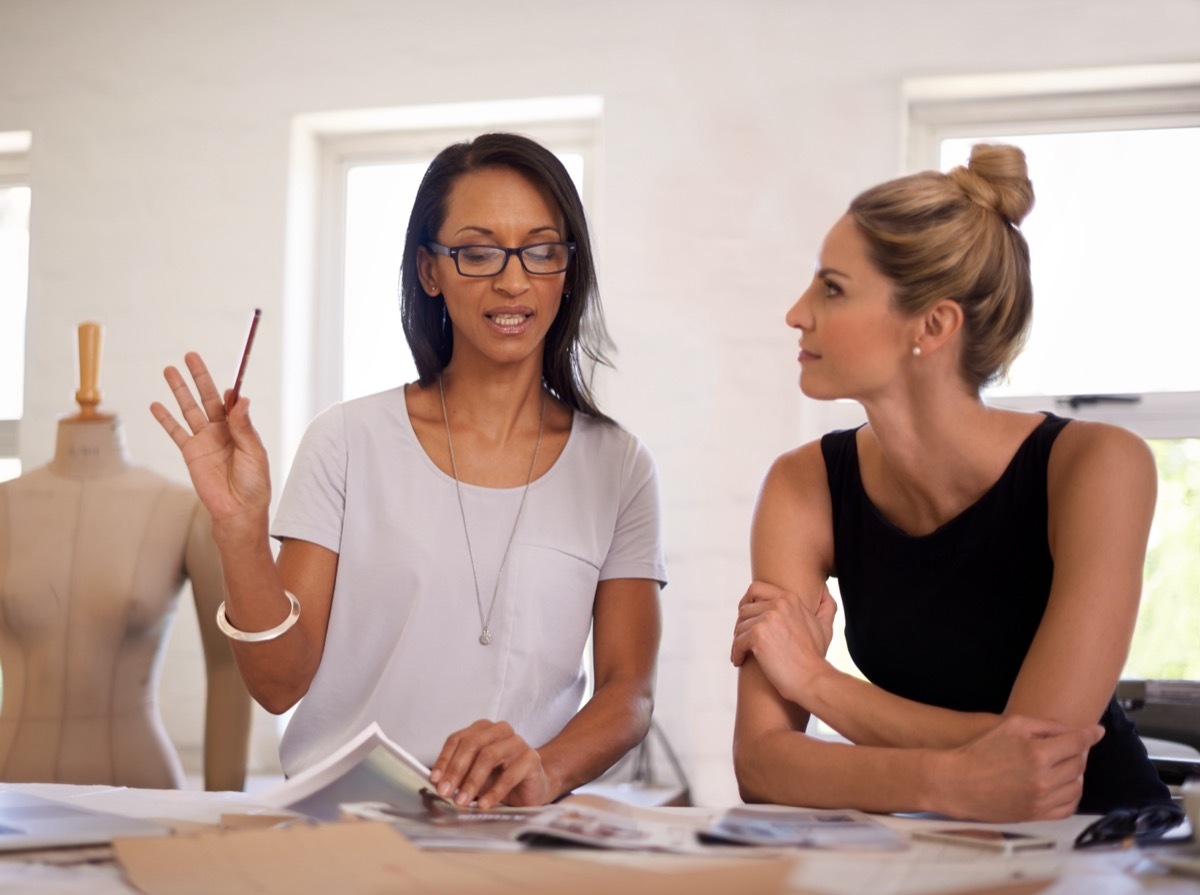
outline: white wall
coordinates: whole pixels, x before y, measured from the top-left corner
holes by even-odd
[[[395,0],[210,0],[186,3],[155,0],[0,0],[0,130],[31,130],[34,198],[23,461],[43,463],[52,450],[55,417],[73,409],[73,327],[87,318],[106,324],[105,405],[121,412],[139,462],[182,480],[183,465],[144,408],[166,393],[157,371],[194,347],[231,374],[251,306],[266,309],[247,390],[269,449],[279,451],[287,160],[290,122],[298,113],[552,95],[598,94],[604,98],[602,179],[593,215],[599,224],[602,289],[619,352],[619,372],[604,383],[609,410],[655,450],[664,484],[671,584],[665,592],[666,629],[659,675],[658,715],[681,754],[700,800],[719,804],[736,798],[729,759],[735,675],[726,658],[734,608],[747,579],[747,526],[757,482],[770,460],[819,426],[795,390],[794,341],[781,316],[806,279],[820,236],[855,192],[900,170],[900,79],[913,76],[1200,60],[1200,1],[1172,0],[637,0],[430,4]],[[163,690],[165,719],[186,755],[200,740],[199,656],[191,629],[176,633]],[[258,744],[260,760],[270,764],[270,744]]]

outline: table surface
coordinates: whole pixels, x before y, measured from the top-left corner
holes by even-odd
[[[1031,880],[1054,880],[1044,891],[1050,895],[1126,895],[1149,892],[1165,895],[1200,895],[1200,877],[1172,873],[1154,860],[1154,849],[1071,850],[1072,839],[1094,818],[1081,815],[1061,821],[1003,825],[1004,829],[1020,830],[1054,838],[1059,843],[1057,849],[1008,857],[952,845],[913,841],[910,848],[896,852],[857,852],[798,849],[790,883],[796,891],[851,895],[898,895],[959,891]],[[278,814],[248,794],[149,790],[45,784],[21,784],[4,788],[125,815],[195,824],[216,824],[230,814]],[[107,849],[62,850],[54,863],[15,854],[0,859],[0,893],[122,895],[138,892],[124,881],[119,866],[106,858]],[[883,816],[878,819],[906,834],[923,827],[951,825],[944,820]],[[675,818],[700,825],[720,812],[717,808],[660,809]],[[636,858],[652,867],[658,855],[640,853]],[[1175,846],[1190,851],[1196,846]]]

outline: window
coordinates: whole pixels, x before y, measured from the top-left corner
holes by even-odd
[[[420,179],[433,156],[445,146],[490,131],[512,131],[532,137],[556,152],[573,175],[595,224],[590,194],[596,173],[595,162],[601,99],[586,96],[418,107],[378,111],[317,114],[299,117],[294,125],[285,337],[285,378],[293,392],[285,396],[284,449],[289,458],[307,424],[317,412],[336,401],[392,387],[416,377],[398,314],[399,270],[409,212]]]
[[[1200,325],[1200,283],[1192,270],[1200,227],[1200,64],[921,81],[908,83],[909,169],[946,168],[965,162],[972,144],[982,141],[1013,143],[1025,150],[1038,202],[1023,227],[1034,262],[1035,317],[1030,340],[1006,381],[988,390],[988,402],[1025,409],[1049,408],[1063,415],[1114,422],[1147,437],[1156,458],[1160,478],[1158,505],[1150,541],[1142,605],[1126,677],[1200,679],[1200,652],[1194,638],[1200,627],[1200,551],[1200,371],[1193,342]]]
[[[31,194],[27,176],[27,154],[29,134],[0,134],[0,481],[14,478],[22,472],[18,454],[18,429],[23,410],[25,322],[26,315]]]

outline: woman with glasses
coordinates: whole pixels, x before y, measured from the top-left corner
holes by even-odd
[[[211,513],[228,592],[221,620],[251,693],[272,713],[298,706],[280,745],[283,769],[291,775],[331,753],[373,722],[429,766],[438,792],[461,803],[540,805],[597,776],[642,739],[649,726],[660,627],[658,592],[665,579],[656,470],[644,445],[601,413],[589,388],[590,372],[607,348],[585,215],[577,192],[560,160],[539,144],[516,135],[492,134],[446,148],[433,160],[418,190],[407,231],[401,274],[401,314],[420,379],[390,391],[336,405],[313,420],[296,457],[269,533],[280,541],[278,560],[271,559],[267,518],[270,495],[267,460],[242,398],[229,409],[199,357],[186,357],[200,403],[176,369],[165,371],[186,425],[157,404],[152,411],[181,449],[195,486]],[[593,693],[585,705],[584,645],[594,625]]]
[[[737,777],[746,800],[884,811],[932,811],[956,817],[1009,822],[1165,802],[1169,797],[1113,693],[1132,636],[1157,482],[1152,457],[1142,440],[1116,427],[988,407],[979,390],[1006,370],[1026,338],[1032,301],[1028,248],[1018,226],[1034,203],[1023,154],[1015,147],[978,145],[966,167],[899,178],[860,194],[825,238],[814,278],[786,317],[799,334],[800,390],[813,399],[853,398],[863,405],[869,422],[856,430],[831,433],[779,457],[762,484],[752,529],[752,584],[740,603],[731,656],[740,671],[734,752]],[[849,651],[866,680],[838,671],[825,659],[835,606],[825,582],[838,577]],[[803,733],[814,714],[850,743],[816,739]]]

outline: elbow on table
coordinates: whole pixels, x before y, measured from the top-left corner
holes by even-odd
[[[757,804],[770,803],[774,801],[769,794],[773,790],[769,785],[771,774],[769,762],[765,760],[760,749],[755,747],[759,744],[735,741],[733,752],[734,768],[740,798],[747,804]]]
[[[751,784],[739,778],[738,783],[739,798],[746,804],[771,804],[772,800],[766,797],[759,790]]]

